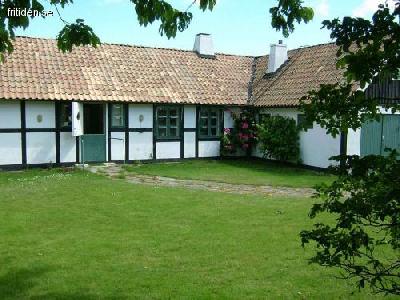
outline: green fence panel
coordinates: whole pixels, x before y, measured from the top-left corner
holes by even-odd
[[[81,158],[84,163],[91,162],[106,162],[106,138],[105,134],[90,134],[88,135],[83,135],[81,138]]]

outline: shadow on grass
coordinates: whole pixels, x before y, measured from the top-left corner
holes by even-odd
[[[222,159],[218,161],[219,163],[237,168],[248,169],[254,172],[254,171],[261,172],[272,171],[276,173],[282,173],[288,175],[293,175],[286,173],[289,171],[295,175],[300,174],[326,175],[330,173],[327,170],[319,169],[308,168],[304,166],[286,162],[282,162],[266,160],[264,161],[259,159],[247,158],[249,159],[244,158],[239,160],[237,159],[228,159]]]
[[[79,293],[52,293],[31,297],[28,299],[39,300],[96,300],[100,299],[109,300],[118,300],[122,299],[123,300],[128,298],[120,295],[108,297],[103,297],[105,296],[87,294],[77,292]]]
[[[2,299],[18,299],[22,297],[30,290],[36,285],[36,281],[44,274],[50,271],[50,268],[46,267],[40,267],[32,269],[22,269],[10,271],[4,275],[0,276],[0,294]]]
[[[39,295],[31,295],[31,292],[41,279],[43,275],[51,271],[51,268],[47,267],[37,267],[32,269],[22,269],[10,271],[0,277],[0,299],[5,300],[23,299],[46,300],[54,299],[61,300],[90,300],[99,299],[99,298],[108,300],[127,299],[127,297],[120,295],[105,297],[84,292],[84,291],[60,293],[56,292],[39,292]]]

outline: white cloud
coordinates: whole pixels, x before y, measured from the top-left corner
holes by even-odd
[[[329,5],[328,0],[321,0],[319,4],[316,6],[315,11],[316,15],[322,17],[327,17],[329,16],[329,12],[330,8]]]
[[[364,18],[373,13],[377,10],[379,5],[385,3],[385,0],[363,0],[362,3],[353,10],[353,16],[356,17],[364,17]],[[395,4],[395,0],[387,0],[387,4],[388,3],[390,8],[394,10]]]

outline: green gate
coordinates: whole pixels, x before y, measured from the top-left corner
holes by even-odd
[[[385,150],[387,148],[395,149],[400,151],[400,115],[383,115],[379,122],[375,121],[371,121],[364,124],[361,130],[361,156],[372,155],[389,155]]]
[[[106,134],[89,134],[81,136],[81,149],[82,149],[81,153],[82,157],[81,158],[83,163],[94,162],[106,162]]]

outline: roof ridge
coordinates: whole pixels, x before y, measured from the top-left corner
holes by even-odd
[[[335,45],[335,42],[327,42],[325,43],[321,43],[313,45],[300,46],[300,47],[289,50],[289,51],[305,49],[313,48],[318,47],[330,45]]]
[[[164,50],[180,52],[189,52],[194,53],[195,51],[187,49],[183,49],[170,47],[163,47],[151,46],[139,45],[123,43],[119,43],[101,42],[101,45],[114,46],[126,47],[131,48],[155,49],[160,50]],[[29,36],[17,35],[16,38],[20,38],[37,40],[56,41],[56,39],[52,38],[33,37]],[[214,54],[218,55],[227,56],[231,56],[247,58],[255,58],[255,56],[249,55],[230,54],[228,53],[217,52]]]
[[[335,45],[335,42],[329,42],[325,43],[321,43],[313,45],[307,46],[301,46],[296,48],[290,49],[289,48],[288,53],[298,51],[305,49],[315,48],[323,46],[331,45]],[[265,57],[269,57],[269,54],[264,54],[266,55],[262,55],[254,56],[255,59],[263,58]]]

